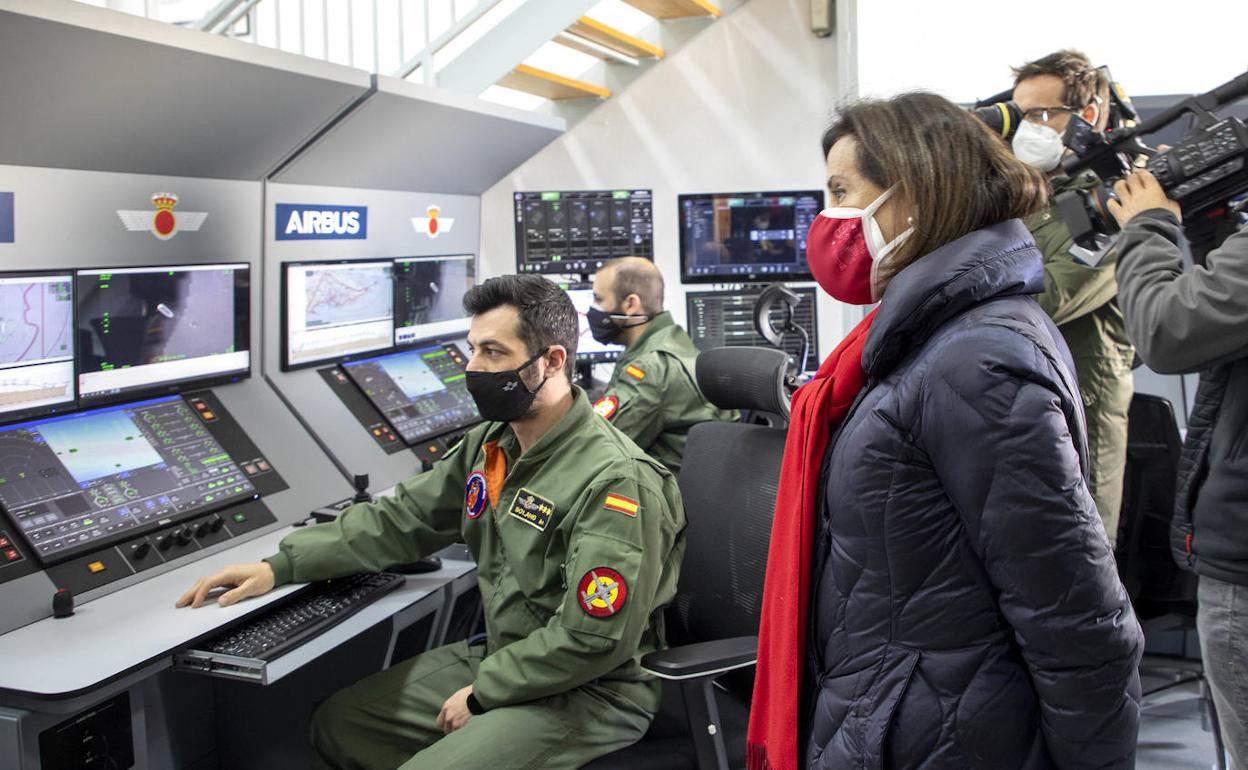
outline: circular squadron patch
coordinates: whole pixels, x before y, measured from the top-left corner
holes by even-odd
[[[599,415],[609,421],[616,412],[619,405],[619,401],[617,397],[613,395],[605,395],[594,403],[592,409]]]
[[[622,576],[615,570],[605,567],[600,567],[589,571],[583,576],[578,586],[579,603],[584,611],[591,616],[601,618],[615,615],[623,606],[627,596],[627,586]]]
[[[468,478],[465,490],[465,503],[467,516],[472,519],[478,518],[484,510],[488,496],[485,475],[479,471],[474,471]]]

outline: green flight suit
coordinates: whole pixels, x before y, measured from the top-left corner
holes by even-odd
[[[570,411],[522,456],[514,433],[506,423],[487,423],[474,429],[432,469],[397,486],[394,496],[348,509],[336,522],[312,526],[284,537],[278,554],[268,558],[279,583],[316,580],[404,564],[462,539],[477,562],[487,633],[485,646],[470,648],[463,642],[432,650],[366,679],[326,700],[313,719],[312,743],[320,768],[574,768],[642,737],[659,705],[659,682],[640,669],[640,657],[665,645],[662,610],[675,596],[684,547],[684,510],[674,476],[609,424],[595,416],[584,392],[576,387]],[[445,738],[434,722],[445,699],[468,684],[486,713],[472,717],[462,729]]]
[[[1132,363],[1135,355],[1117,299],[1118,290],[1112,253],[1094,267],[1076,261],[1072,252],[1073,240],[1055,205],[1024,220],[1044,257],[1045,291],[1036,298],[1063,335],[1072,354],[1086,416],[1088,437],[1090,490],[1111,543],[1116,542],[1126,458],[1128,410],[1133,393]],[[1072,189],[1089,189],[1097,180],[1086,176],[1073,180],[1063,177],[1053,180],[1053,195]]]
[[[699,352],[686,332],[665,311],[652,319],[639,339],[620,356],[603,396],[595,402],[594,408],[633,440],[651,456],[663,463],[675,474],[679,473],[689,430],[693,425],[710,421],[736,421],[740,415],[734,410],[720,409],[707,401],[696,384],[695,365]]]

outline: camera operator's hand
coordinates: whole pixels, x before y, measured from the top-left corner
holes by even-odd
[[[1179,204],[1168,198],[1157,179],[1147,169],[1132,173],[1114,185],[1114,190],[1117,200],[1109,200],[1108,207],[1120,226],[1124,226],[1137,215],[1147,210],[1160,208],[1169,210],[1182,220],[1182,213]]]

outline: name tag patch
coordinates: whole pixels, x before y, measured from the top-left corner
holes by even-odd
[[[553,516],[555,509],[553,502],[522,487],[517,493],[508,512],[512,516],[543,532]]]

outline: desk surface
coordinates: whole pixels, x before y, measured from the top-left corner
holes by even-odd
[[[65,697],[93,688],[215,633],[220,627],[253,613],[298,589],[299,585],[289,585],[224,609],[213,603],[196,610],[174,608],[174,602],[200,577],[230,564],[257,561],[275,552],[280,539],[291,530],[286,528],[186,565],[78,607],[72,617],[62,619],[48,618],[0,636],[0,689],[42,697]],[[471,562],[445,560],[441,571],[409,577],[406,585],[363,611],[310,644],[332,645],[359,632],[341,626],[370,625],[410,605],[475,568]]]

